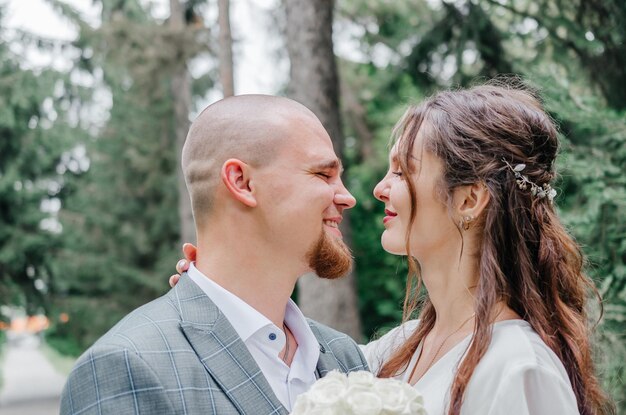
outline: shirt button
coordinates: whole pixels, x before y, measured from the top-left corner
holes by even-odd
[[[277,337],[275,333],[270,333],[268,337],[269,339],[269,340],[273,341],[276,340]]]

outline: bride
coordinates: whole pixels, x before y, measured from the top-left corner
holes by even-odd
[[[440,92],[417,106],[409,108],[395,129],[387,174],[374,189],[374,196],[385,205],[382,247],[391,254],[407,256],[410,268],[404,307],[404,324],[362,347],[371,369],[378,377],[394,377],[413,384],[425,397],[425,406],[429,415],[486,414],[588,414],[611,413],[612,409],[594,374],[585,305],[587,296],[594,286],[582,272],[583,260],[578,246],[560,223],[552,203],[556,193],[551,184],[555,177],[554,164],[558,147],[558,131],[536,95],[528,90],[505,86],[485,85],[466,90]],[[419,310],[418,319],[410,319]]]

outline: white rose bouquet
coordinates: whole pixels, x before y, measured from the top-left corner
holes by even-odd
[[[364,371],[352,372],[346,375],[337,371],[333,371],[313,384],[309,391],[298,396],[291,415],[427,415],[423,405],[423,398],[415,389],[408,384],[399,380],[377,378],[369,372]]]

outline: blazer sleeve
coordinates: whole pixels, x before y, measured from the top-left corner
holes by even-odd
[[[79,414],[83,415],[98,414],[171,414],[175,412],[168,398],[165,390],[151,368],[135,352],[125,349],[106,347],[96,347],[88,350],[79,360],[70,374],[61,396],[61,415]]]

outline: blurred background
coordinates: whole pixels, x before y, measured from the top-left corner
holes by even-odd
[[[561,216],[586,253],[589,271],[603,297],[604,315],[597,302],[590,301],[590,318],[599,322],[591,335],[596,340],[598,372],[621,413],[626,413],[626,49],[626,2],[620,0],[339,0],[0,0],[0,414],[57,414],[59,393],[75,358],[130,310],[166,292],[183,241],[195,241],[190,207],[178,164],[180,150],[191,119],[208,104],[231,94],[260,93],[288,95],[310,107],[324,123],[346,165],[345,182],[360,202],[342,225],[358,261],[354,273],[329,289],[311,277],[302,278],[295,296],[305,313],[363,341],[399,322],[406,272],[403,260],[385,254],[380,245],[382,207],[371,195],[373,187],[386,169],[387,141],[393,126],[407,106],[442,88],[465,86],[502,74],[519,74],[541,90],[562,134],[557,203]]]

